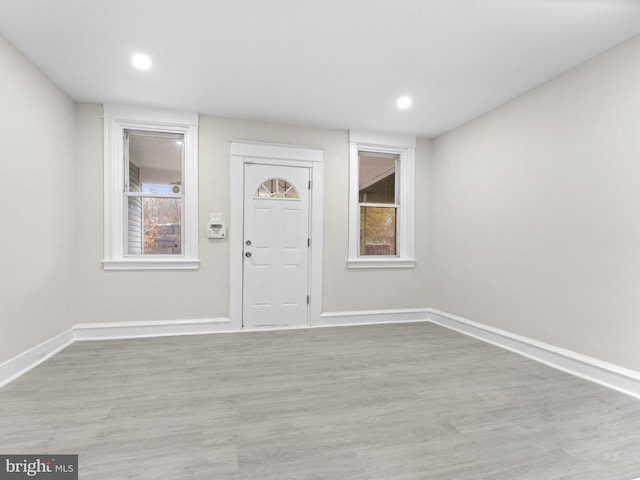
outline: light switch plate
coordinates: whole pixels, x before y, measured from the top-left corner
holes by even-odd
[[[222,214],[218,212],[214,212],[216,213],[210,213],[210,215],[209,224],[218,225],[222,225]]]

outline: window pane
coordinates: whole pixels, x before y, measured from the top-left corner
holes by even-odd
[[[360,255],[396,255],[396,208],[380,207],[366,207],[360,206]]]
[[[143,234],[144,254],[182,254],[182,241],[181,228],[182,224],[181,199],[171,198],[142,197],[143,211]],[[131,245],[128,253],[134,254],[131,250]]]
[[[395,180],[397,157],[396,155],[389,155],[377,154],[361,151],[359,155],[359,203],[387,203],[396,204]]]
[[[255,193],[255,197],[262,198],[273,198],[277,199],[281,198],[296,199],[300,197],[294,185],[283,179],[279,178],[272,178],[263,182]]]
[[[167,133],[132,131],[126,131],[127,139],[127,151],[129,178],[129,192],[151,193],[155,195],[182,196],[182,166],[184,135]],[[138,197],[128,196],[127,253],[131,255],[158,254],[182,254],[182,242],[181,227],[182,223],[181,198],[166,198]]]
[[[175,134],[147,133],[142,132],[128,131],[129,191],[134,192],[142,191],[152,193],[181,193],[182,183],[182,164],[184,136]]]

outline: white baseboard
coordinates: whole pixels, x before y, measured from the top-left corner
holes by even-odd
[[[16,379],[50,358],[60,351],[76,341],[102,340],[136,338],[185,335],[191,335],[215,333],[231,330],[231,321],[226,318],[208,319],[126,322],[83,324],[77,324],[72,328],[5,362],[0,365],[0,388]]]
[[[74,337],[76,341],[103,340],[185,335],[209,334],[229,330],[232,322],[226,318],[214,318],[210,319],[177,320],[157,321],[117,322],[109,323],[91,323],[77,324],[73,327]]]
[[[401,323],[427,321],[429,316],[430,310],[426,308],[418,308],[416,309],[371,310],[361,311],[329,312],[321,314],[319,320],[312,322],[311,327],[348,326],[353,325],[383,324],[390,323]]]
[[[640,373],[584,355],[479,323],[434,309],[430,309],[429,318],[431,322],[457,331],[524,356],[565,372],[584,379],[640,399]]]
[[[631,370],[571,351],[540,342],[444,312],[429,308],[411,309],[329,312],[321,314],[319,320],[312,323],[309,327],[321,327],[416,322],[430,321],[516,353],[576,376],[640,399],[640,372]],[[7,361],[0,365],[0,387],[9,383],[51,357],[75,341],[101,340],[218,333],[234,331],[230,320],[226,318],[207,319],[77,324],[71,329]],[[265,331],[254,329],[245,329],[241,331]]]
[[[308,326],[261,329],[255,328],[233,329],[231,319],[225,318],[155,321],[120,322],[106,323],[85,323],[77,324],[71,329],[7,361],[0,365],[0,387],[4,386],[51,357],[75,341],[86,341],[188,335],[193,335],[240,331],[247,332],[299,328],[358,325],[420,321],[427,321],[428,309],[403,309],[399,310],[382,310],[322,313],[320,321]]]
[[[74,342],[74,335],[71,329],[56,336],[1,364],[0,365],[0,388],[16,379],[50,358],[69,345]]]

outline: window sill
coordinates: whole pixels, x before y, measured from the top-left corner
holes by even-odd
[[[367,259],[364,258],[350,259],[346,262],[349,269],[362,269],[385,268],[415,268],[416,264],[416,259],[398,258],[383,258],[375,258]]]
[[[148,258],[127,258],[116,260],[103,260],[103,268],[105,271],[118,270],[195,270],[199,269],[199,259],[170,258],[146,257]]]

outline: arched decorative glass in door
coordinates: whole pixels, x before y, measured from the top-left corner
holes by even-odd
[[[282,178],[271,178],[264,181],[258,188],[255,193],[255,198],[288,199],[298,199],[299,195],[298,191],[292,183]]]

